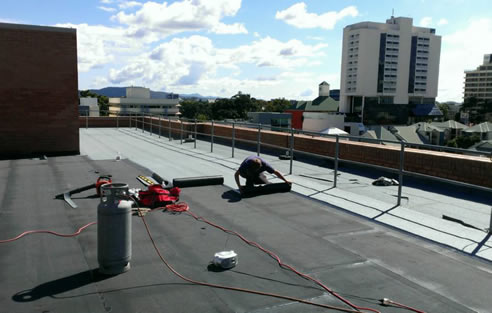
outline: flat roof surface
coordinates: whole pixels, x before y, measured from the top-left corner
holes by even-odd
[[[353,303],[386,312],[405,312],[401,308],[378,306],[378,299],[385,297],[427,312],[489,312],[491,307],[492,268],[490,264],[347,212],[321,201],[317,201],[293,192],[241,199],[234,190],[226,186],[182,188],[181,200],[189,204],[192,212],[222,226],[236,231],[278,254],[284,262],[317,279]],[[130,271],[113,277],[102,276],[97,273],[97,226],[91,226],[75,238],[63,238],[45,234],[32,234],[13,242],[0,245],[0,279],[2,283],[0,306],[4,312],[315,312],[330,310],[280,299],[194,285],[179,279],[166,268],[154,251],[140,218],[132,216],[133,252]],[[134,178],[139,174],[150,175],[152,170],[128,160],[96,160],[82,156],[50,158],[46,160],[20,160],[0,161],[0,239],[11,238],[26,230],[47,229],[64,233],[72,233],[83,225],[96,220],[98,199],[91,190],[72,196],[79,208],[73,209],[61,200],[53,199],[56,194],[93,183],[100,174],[112,173],[114,182],[126,182],[132,187],[143,188]],[[289,271],[279,267],[275,260],[231,235],[198,221],[186,214],[172,214],[156,211],[145,216],[157,245],[166,259],[177,271],[190,278],[212,283],[271,292],[325,304],[348,307],[321,288]],[[213,271],[208,267],[214,252],[232,249],[238,253],[239,264],[229,271]],[[167,178],[189,176],[193,165],[182,171],[175,165],[162,162],[155,167],[169,167]],[[134,145],[130,149],[151,154]]]

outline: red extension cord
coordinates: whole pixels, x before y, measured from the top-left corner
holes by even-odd
[[[184,202],[174,204],[170,204],[165,207],[156,208],[152,210],[164,209],[168,211],[177,212],[184,212],[188,214],[198,221],[202,221],[226,233],[235,235],[247,244],[255,247],[266,253],[277,261],[280,267],[288,269],[300,276],[315,283],[334,296],[357,311],[345,308],[316,303],[298,298],[271,293],[235,287],[220,285],[197,281],[186,277],[178,272],[164,259],[151,234],[147,223],[139,207],[138,206],[139,215],[143,222],[147,232],[156,252],[162,261],[168,268],[172,272],[177,276],[186,281],[194,284],[216,288],[231,290],[272,297],[288,300],[339,311],[355,313],[360,312],[360,310],[369,311],[376,313],[382,313],[375,309],[357,306],[338,294],[318,280],[300,272],[291,266],[282,262],[279,256],[258,244],[245,238],[244,236],[235,231],[230,230],[213,223],[202,217],[198,216],[189,210],[189,206]],[[15,241],[27,235],[37,233],[45,233],[63,237],[74,237],[78,235],[89,226],[97,224],[97,222],[91,222],[81,227],[75,232],[71,234],[62,234],[54,231],[46,230],[34,230],[26,231],[13,238],[4,240],[0,240],[0,243],[7,243]],[[407,309],[419,313],[426,313],[416,309],[385,298],[385,305],[392,305]]]
[[[78,235],[84,230],[90,226],[93,225],[97,224],[97,222],[92,222],[85,225],[78,229],[79,230],[74,233],[70,234],[62,234],[54,231],[46,230],[34,230],[26,231],[17,236],[16,237],[4,240],[0,240],[0,243],[6,243],[10,242],[15,241],[27,235],[37,233],[46,233],[62,237],[74,237]]]

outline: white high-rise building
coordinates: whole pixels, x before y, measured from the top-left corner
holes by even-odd
[[[343,38],[340,97],[340,112],[351,113],[361,113],[364,106],[375,104],[405,104],[434,103],[437,95],[439,66],[441,43],[441,36],[435,35],[435,29],[412,26],[412,18],[398,17],[392,17],[384,23],[362,22],[344,27]]]

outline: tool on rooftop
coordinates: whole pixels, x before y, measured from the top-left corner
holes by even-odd
[[[212,261],[214,265],[223,269],[228,269],[232,268],[236,266],[238,262],[238,257],[236,253],[232,250],[230,251],[223,251],[215,253],[214,257]]]
[[[77,206],[73,201],[71,198],[71,195],[85,191],[95,188],[96,188],[96,192],[99,197],[100,195],[100,189],[102,185],[107,184],[112,182],[111,178],[112,176],[113,175],[105,174],[107,175],[102,175],[98,177],[96,183],[90,184],[86,186],[71,190],[61,194],[56,195],[55,198],[58,199],[62,199],[66,201],[72,208],[77,208]]]

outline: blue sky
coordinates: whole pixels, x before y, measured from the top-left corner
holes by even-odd
[[[442,36],[438,101],[462,101],[464,70],[476,68],[482,61],[483,54],[492,53],[492,8],[488,1],[439,0],[361,1],[307,0],[303,1],[227,0],[180,0],[176,1],[112,0],[1,0],[0,5],[0,22],[70,27],[77,28],[79,65],[79,89],[135,85],[148,87],[154,90],[182,93],[198,93],[209,96],[229,97],[240,91],[258,98],[312,99],[317,96],[317,85],[326,80],[334,90],[339,87],[342,30],[347,25],[363,21],[383,22],[392,15],[413,18],[414,25],[436,28],[436,34]]]

